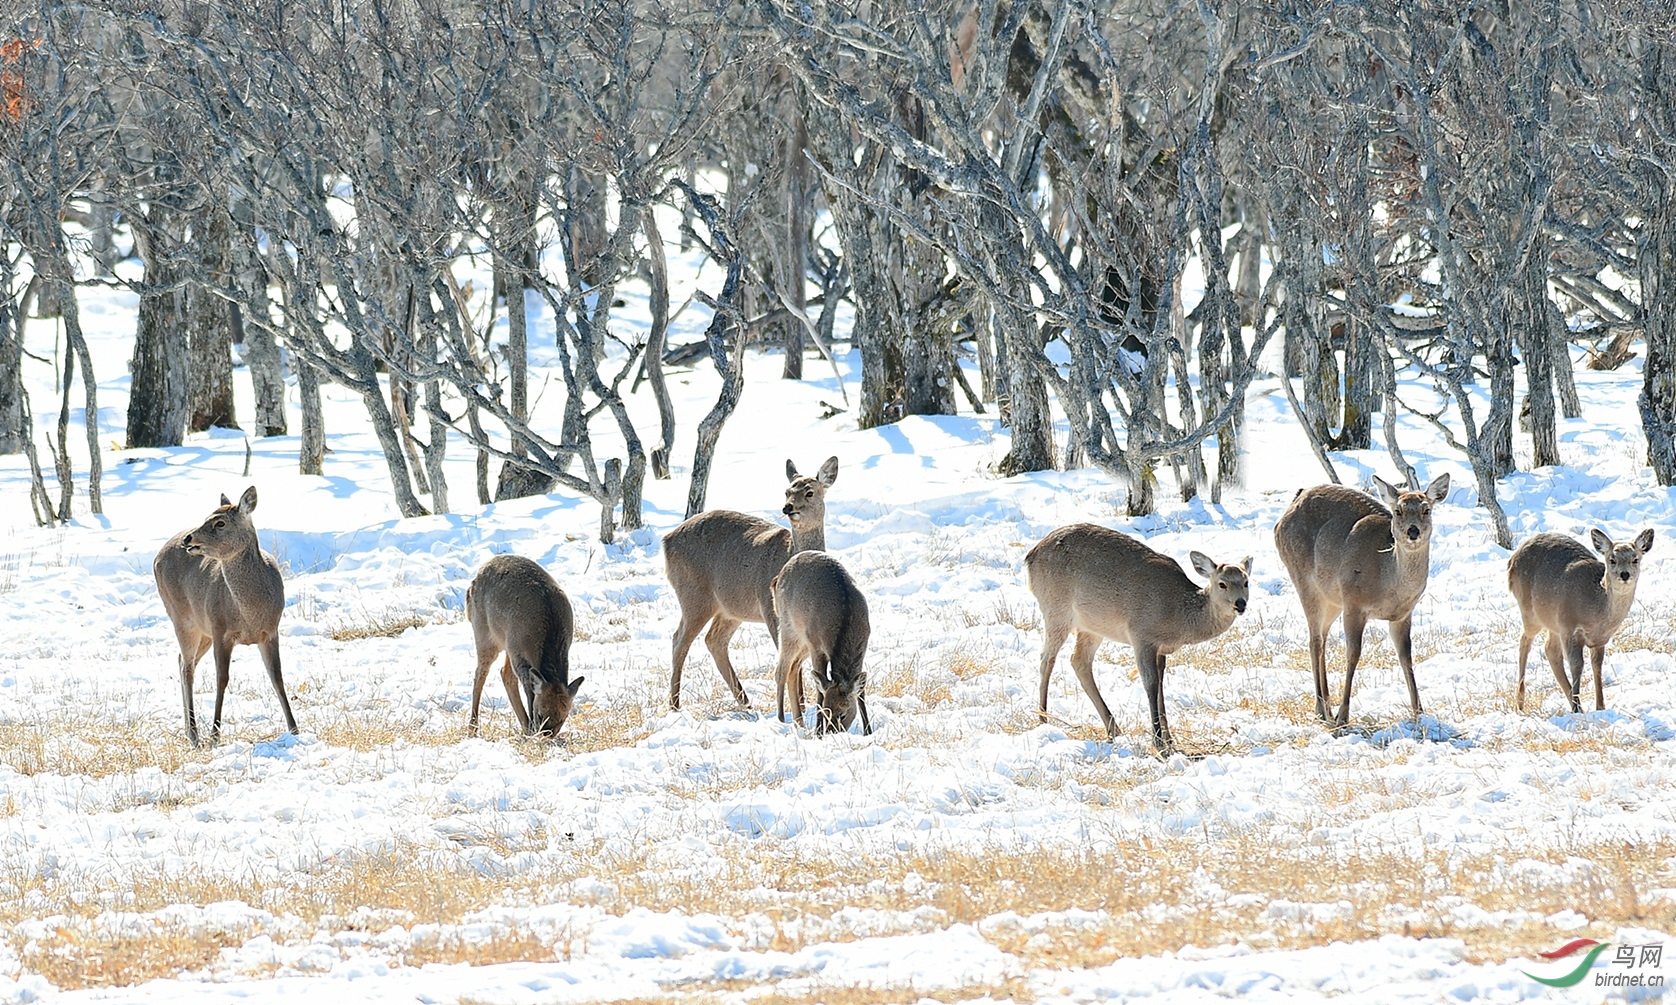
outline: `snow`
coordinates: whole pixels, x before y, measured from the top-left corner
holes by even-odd
[[[635,883],[662,881],[701,897],[772,857],[793,886],[823,863],[1071,853],[1077,849],[1270,847],[1310,853],[1324,874],[1351,853],[1422,864],[1496,856],[1498,876],[1544,889],[1599,880],[1591,849],[1676,842],[1675,493],[1653,483],[1635,413],[1639,360],[1617,373],[1577,372],[1587,418],[1560,421],[1563,467],[1514,474],[1499,484],[1514,534],[1657,531],[1629,623],[1605,660],[1607,711],[1567,714],[1538,650],[1527,676],[1535,709],[1511,708],[1518,617],[1469,467],[1417,419],[1403,417],[1403,445],[1425,479],[1451,473],[1451,497],[1437,509],[1430,585],[1416,613],[1416,673],[1427,714],[1416,726],[1381,624],[1373,627],[1343,736],[1285,710],[1311,694],[1303,619],[1270,532],[1295,491],[1322,478],[1274,380],[1258,380],[1248,402],[1244,483],[1183,504],[1164,483],[1158,515],[1126,519],[1123,487],[1090,470],[993,477],[1008,438],[991,416],[914,417],[875,431],[820,414],[840,390],[822,361],[807,382],[779,382],[777,355],[750,353],[746,392],[722,439],[707,502],[777,519],[787,457],[807,472],[835,453],[841,469],[827,500],[827,542],[869,596],[872,736],[817,737],[771,716],[773,645],[760,625],[741,628],[733,652],[753,708],[736,711],[701,645],[685,667],[683,711],[667,711],[669,641],[678,610],[663,575],[660,537],[682,519],[692,430],[718,388],[709,366],[670,375],[682,428],[674,479],[646,485],[646,526],[599,545],[595,504],[560,495],[476,506],[468,451],[457,445],[448,464],[455,514],[396,520],[384,465],[354,397],[326,387],[330,452],[324,477],[296,475],[296,436],[250,441],[230,430],[195,436],[181,449],[106,452],[105,515],[46,530],[32,526],[22,458],[0,457],[0,728],[39,732],[46,755],[0,750],[0,904],[0,1001],[127,1002],[570,1002],[776,992],[795,1001],[862,986],[891,1001],[1028,994],[1038,1001],[1600,1001],[1596,988],[1544,989],[1521,972],[1559,973],[1564,965],[1404,930],[1489,933],[1526,927],[1629,944],[1671,941],[1676,890],[1672,869],[1634,879],[1646,929],[1456,888],[1373,909],[1347,898],[1232,891],[1201,870],[1182,900],[1138,909],[1161,924],[1199,907],[1249,919],[1241,937],[1054,964],[1055,939],[1095,938],[1123,915],[1124,875],[1044,911],[952,919],[933,876],[880,878],[875,902],[849,893],[823,914],[775,913],[775,886],[743,891],[758,906],[733,912],[633,903]],[[1179,652],[1164,681],[1173,726],[1193,757],[1154,758],[1128,648],[1107,643],[1095,668],[1122,732],[1109,744],[1061,655],[1045,725],[1034,721],[1040,634],[1021,568],[1024,551],[1051,528],[1082,519],[1117,527],[1182,562],[1196,548],[1223,562],[1255,555],[1251,608],[1227,639]],[[222,743],[196,752],[183,747],[174,643],[148,567],[158,545],[249,484],[258,486],[257,527],[288,576],[282,650],[301,735],[287,736],[255,651],[236,650]],[[567,590],[578,612],[573,671],[587,676],[565,743],[543,752],[510,739],[510,714],[493,674],[485,692],[485,737],[464,737],[473,658],[462,593],[483,560],[510,551],[539,560]],[[284,902],[192,892],[285,890],[361,861],[409,863],[418,875],[504,882],[506,898],[436,921],[410,910],[363,907],[309,921]],[[202,962],[132,987],[60,991],[24,961],[67,930],[78,938],[203,937],[221,948]],[[133,297],[89,288],[84,313],[100,376],[101,440],[121,438]],[[546,962],[403,963],[438,940],[487,948],[517,936],[546,946]],[[1393,473],[1383,449],[1333,456],[1346,483]],[[408,615],[423,623],[392,638],[334,639],[337,630]],[[39,430],[55,419],[49,369],[27,363]],[[131,911],[118,895],[143,881],[163,889],[161,906]],[[1336,938],[1374,909],[1382,934]],[[214,698],[207,659],[197,675],[200,715]],[[677,321],[676,343],[705,327],[697,308]],[[641,323],[645,296],[629,293],[625,324]],[[838,356],[853,401],[860,360]],[[556,383],[538,408],[558,421]],[[683,282],[707,280],[689,258]]]

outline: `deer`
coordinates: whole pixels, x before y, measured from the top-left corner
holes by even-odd
[[[1568,698],[1572,713],[1581,712],[1580,691],[1583,674],[1583,649],[1587,647],[1594,676],[1596,711],[1605,709],[1601,673],[1606,646],[1624,620],[1633,601],[1643,556],[1652,548],[1654,530],[1645,528],[1631,543],[1615,543],[1601,528],[1591,530],[1591,543],[1602,558],[1596,559],[1582,543],[1562,534],[1542,533],[1527,539],[1511,556],[1508,565],[1508,585],[1519,605],[1523,626],[1519,649],[1517,708],[1522,712],[1525,706],[1525,671],[1532,642],[1539,632],[1547,630],[1545,652],[1562,694]],[[1565,674],[1568,661],[1572,672]]]
[[[573,608],[567,596],[548,572],[530,559],[511,554],[494,556],[482,565],[466,593],[466,610],[475,638],[476,662],[467,734],[478,735],[480,701],[487,673],[497,656],[505,654],[501,675],[511,708],[525,736],[557,735],[572,710],[574,699],[585,678],[569,679],[569,656],[574,630]]]
[[[1182,647],[1222,635],[1247,608],[1252,557],[1233,564],[1220,564],[1198,551],[1189,553],[1193,569],[1208,581],[1202,589],[1193,582],[1176,561],[1126,534],[1085,522],[1058,528],[1037,542],[1025,556],[1029,586],[1041,609],[1045,641],[1041,658],[1038,717],[1046,722],[1049,682],[1059,652],[1071,631],[1076,633],[1070,664],[1104,725],[1109,740],[1115,740],[1118,728],[1094,680],[1093,660],[1103,639],[1131,645],[1150,708],[1153,744],[1161,755],[1176,750],[1164,707],[1162,683],[1167,657]]]
[[[1370,619],[1385,620],[1407,684],[1415,721],[1423,714],[1412,665],[1412,615],[1427,585],[1434,505],[1447,497],[1450,476],[1442,473],[1421,492],[1411,476],[1407,489],[1400,490],[1376,476],[1371,478],[1385,505],[1363,492],[1339,485],[1320,485],[1300,490],[1274,527],[1276,547],[1298,593],[1306,617],[1318,717],[1335,727],[1347,726],[1354,675],[1361,657],[1364,628]],[[1327,633],[1342,612],[1346,651],[1346,667],[1342,698],[1336,714],[1329,714],[1330,699],[1325,657]]]
[[[810,660],[817,689],[816,735],[849,730],[859,710],[864,736],[872,733],[865,701],[866,676],[863,664],[870,635],[868,603],[843,565],[823,551],[804,551],[790,558],[770,586],[779,629],[779,658],[776,672],[777,718],[786,722],[786,697],[790,691],[793,722],[801,721],[803,709],[803,661]]]
[[[762,622],[778,646],[778,623],[773,604],[772,582],[791,557],[804,551],[825,551],[825,495],[837,477],[838,457],[826,459],[814,476],[800,475],[791,459],[786,462],[787,485],[782,513],[789,519],[790,530],[750,514],[727,510],[705,511],[686,520],[662,538],[668,577],[681,609],[680,622],[673,637],[669,703],[671,710],[679,710],[682,671],[692,642],[708,622],[705,643],[739,707],[750,706],[728,654],[728,644],[741,622]]]
[[[194,707],[193,686],[195,668],[206,651],[213,650],[216,673],[216,696],[209,738],[213,745],[219,738],[233,646],[257,645],[291,735],[298,731],[282,677],[278,625],[285,603],[284,581],[275,558],[261,548],[251,516],[259,501],[255,486],[249,486],[235,505],[222,493],[220,503],[198,527],[172,536],[154,558],[153,570],[157,588],[176,635],[180,651],[178,664],[187,738],[194,747],[203,746]]]

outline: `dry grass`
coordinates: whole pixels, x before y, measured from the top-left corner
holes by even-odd
[[[183,728],[160,729],[155,722],[106,719],[79,713],[59,713],[49,718],[0,723],[0,762],[21,774],[83,775],[96,778],[132,773],[141,768],[157,768],[172,776],[185,764],[200,757],[186,740]]]
[[[1459,922],[1435,906],[1443,897],[1467,896],[1477,907],[1536,919],[1569,908],[1599,927],[1666,925],[1672,905],[1643,899],[1645,889],[1672,885],[1676,840],[1459,855],[1435,848],[1416,855],[1370,849],[1323,861],[1320,852],[1255,829],[1223,840],[1104,835],[1094,847],[1038,847],[1022,852],[964,846],[834,853],[764,839],[723,842],[704,870],[672,869],[645,845],[623,849],[543,833],[517,843],[526,849],[548,844],[542,870],[490,876],[456,853],[407,847],[331,861],[313,875],[225,877],[196,872],[111,876],[102,887],[70,889],[41,876],[0,876],[13,893],[0,903],[0,922],[11,924],[47,914],[69,915],[52,936],[21,946],[24,965],[66,988],[124,984],[208,966],[223,946],[241,943],[241,933],[160,930],[137,939],[102,935],[91,919],[106,909],[148,911],[171,905],[236,900],[294,919],[298,932],[342,928],[345,918],[368,909],[415,924],[458,925],[469,913],[495,905],[516,907],[565,901],[572,879],[595,878],[590,901],[615,914],[637,907],[736,917],[759,912],[798,921],[778,934],[773,948],[791,951],[812,943],[856,937],[834,914],[847,907],[919,912],[901,923],[903,932],[1074,908],[1102,912],[1095,922],[1017,930],[985,924],[987,938],[1032,966],[1097,966],[1116,958],[1240,942],[1257,949],[1284,949],[1399,934],[1461,938],[1472,960],[1496,960],[1550,946],[1559,933],[1538,919],[1499,926]],[[407,963],[551,959],[565,951],[540,933],[511,927],[488,943],[449,931],[392,953]],[[1420,798],[1390,781],[1323,784],[1323,800],[1347,804],[1371,799],[1382,810]],[[1341,905],[1325,916],[1274,914],[1266,909],[1275,902]],[[842,985],[776,1000],[849,1001]],[[1567,869],[1510,869],[1522,857]],[[998,990],[1014,998],[1025,989],[1009,986]],[[877,998],[880,988],[853,993]]]
[[[463,612],[442,610],[421,613],[397,608],[372,609],[364,608],[341,614],[328,624],[327,633],[333,640],[346,641],[396,637],[411,629],[436,624],[454,623],[463,620]]]

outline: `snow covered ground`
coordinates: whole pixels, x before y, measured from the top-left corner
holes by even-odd
[[[873,610],[869,703],[876,734],[818,738],[771,717],[773,646],[761,625],[740,629],[733,654],[754,707],[737,711],[701,645],[688,661],[681,713],[665,706],[675,608],[659,541],[681,519],[693,428],[717,390],[707,365],[674,380],[682,429],[673,481],[647,484],[647,527],[600,546],[595,505],[558,495],[476,508],[466,450],[450,461],[454,515],[395,520],[384,466],[354,398],[329,387],[326,476],[297,476],[295,437],[254,441],[248,479],[243,436],[219,430],[178,449],[121,451],[133,297],[88,290],[84,306],[99,370],[106,515],[43,531],[31,525],[22,458],[0,458],[0,1000],[427,1002],[1093,1000],[1375,1002],[1648,1000],[1659,987],[1598,987],[1597,974],[1676,977],[1676,944],[1659,963],[1614,964],[1616,950],[1672,943],[1676,927],[1676,494],[1652,482],[1634,407],[1640,360],[1613,374],[1578,370],[1586,418],[1561,421],[1563,467],[1511,476],[1501,487],[1516,534],[1656,531],[1633,612],[1606,661],[1607,712],[1568,715],[1538,651],[1528,676],[1536,708],[1513,710],[1518,615],[1468,467],[1416,419],[1403,418],[1404,445],[1425,479],[1452,474],[1450,498],[1437,509],[1430,585],[1416,613],[1416,671],[1427,716],[1417,729],[1382,625],[1372,630],[1347,732],[1335,737],[1314,721],[1303,618],[1270,532],[1296,489],[1323,480],[1274,380],[1258,381],[1249,400],[1245,481],[1216,504],[1177,501],[1167,479],[1158,516],[1127,520],[1122,487],[1089,470],[997,479],[989,471],[1008,444],[991,416],[916,418],[867,432],[818,404],[842,401],[829,367],[811,358],[806,383],[778,382],[778,357],[751,355],[745,397],[723,436],[708,502],[779,519],[785,462],[841,461],[827,504],[829,549],[857,576]],[[1123,732],[1109,744],[1062,655],[1046,726],[1033,713],[1041,631],[1020,565],[1027,547],[1055,526],[1087,519],[1135,534],[1169,556],[1255,557],[1251,608],[1228,635],[1174,657],[1164,687],[1176,738],[1197,757],[1154,758],[1128,648],[1108,642],[1096,670]],[[260,491],[255,523],[288,575],[282,655],[302,734],[287,736],[256,652],[236,651],[222,744],[194,751],[183,740],[173,637],[150,575],[156,548],[251,483]],[[492,675],[482,739],[464,736],[473,658],[462,593],[485,558],[507,551],[540,560],[567,590],[578,612],[573,670],[588,677],[561,745],[521,741]],[[1562,975],[1579,961],[1535,956],[1579,936],[1612,943],[1579,985],[1554,990],[1525,977]],[[1334,456],[1346,482],[1394,476],[1383,450]],[[27,363],[39,429],[55,414],[49,368]],[[201,713],[211,694],[207,659],[198,676]],[[400,635],[353,637],[408,620]],[[556,381],[539,404],[557,420]],[[689,314],[674,341],[703,329]]]

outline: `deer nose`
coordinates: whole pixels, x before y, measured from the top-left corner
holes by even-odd
[[[794,516],[794,509],[792,505],[788,503],[783,507],[782,512],[785,515],[790,516]]]
[[[1417,541],[1421,535],[1418,526],[1410,525],[1407,531],[1407,536],[1410,541]]]
[[[1629,572],[1625,571],[1620,573],[1620,577],[1622,581],[1627,582],[1632,578]]]
[[[1243,614],[1247,607],[1247,601],[1242,598],[1240,599],[1236,599],[1234,603],[1234,608],[1237,613]]]

